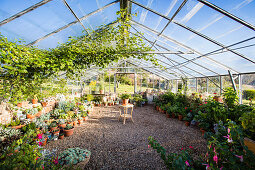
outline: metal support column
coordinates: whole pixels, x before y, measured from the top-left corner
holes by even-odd
[[[240,74],[238,75],[239,81],[239,103],[242,104],[242,75]]]
[[[134,73],[134,93],[138,92],[137,91],[137,82],[136,73]]]
[[[176,94],[178,91],[178,80],[176,80]]]
[[[109,95],[110,93],[110,73],[109,75]],[[109,74],[109,69],[108,72]]]
[[[169,80],[167,80],[166,83],[166,90],[169,90]]]
[[[228,71],[232,84],[233,88],[237,93],[236,85],[233,77],[229,69]]]
[[[195,87],[197,93],[198,91],[198,80],[199,79],[195,78]]]
[[[114,75],[114,93],[116,93],[116,72]]]
[[[161,84],[160,79],[158,79],[158,88],[160,91],[160,86]]]
[[[140,92],[142,92],[142,73],[140,76]]]
[[[153,91],[155,86],[154,84],[155,82],[155,78],[153,73]]]
[[[222,81],[222,76],[219,76],[220,86],[220,95],[222,95],[222,90],[223,86]]]
[[[206,78],[206,91],[208,94],[209,90],[209,85],[208,78]]]

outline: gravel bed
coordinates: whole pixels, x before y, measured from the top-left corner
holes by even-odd
[[[53,141],[47,144],[46,149],[58,149],[58,153],[68,148],[78,147],[87,149],[91,151],[91,157],[89,162],[86,167],[86,169],[166,169],[162,160],[157,152],[151,148],[148,148],[148,137],[153,136],[162,146],[166,148],[167,152],[179,152],[182,147],[186,148],[189,146],[194,146],[197,155],[200,155],[206,151],[206,141],[202,136],[200,131],[194,127],[186,127],[184,122],[176,120],[178,119],[166,118],[166,114],[162,114],[154,110],[152,106],[138,107],[134,109],[133,116],[134,124],[129,118],[124,126],[122,121],[118,121],[118,116],[119,114],[117,106],[112,106],[108,107],[95,107],[93,112],[87,121],[80,126],[76,127],[73,135],[62,140]]]

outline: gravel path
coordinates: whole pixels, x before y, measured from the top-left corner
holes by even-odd
[[[182,147],[194,146],[197,155],[205,152],[206,148],[206,142],[202,137],[201,132],[196,128],[186,127],[183,121],[179,121],[176,119],[168,118],[164,115],[154,110],[152,106],[139,107],[134,109],[133,115],[134,123],[127,119],[125,126],[122,122],[118,122],[118,113],[117,106],[112,106],[110,107],[95,107],[94,111],[87,122],[84,123],[80,126],[75,128],[74,133],[72,136],[64,138],[64,140],[52,141],[47,146],[48,149],[53,149],[57,148],[60,152],[67,148],[76,147],[85,148],[91,151],[92,154],[89,162],[86,167],[86,169],[165,169],[164,164],[159,155],[156,151],[148,147],[148,137],[153,136],[161,145],[165,147],[168,152],[179,152]]]

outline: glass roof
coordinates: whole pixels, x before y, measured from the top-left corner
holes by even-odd
[[[131,20],[132,27],[128,30],[132,33],[137,33],[151,49],[155,52],[154,56],[164,68],[163,70],[155,66],[150,62],[131,58],[126,60],[130,63],[141,66],[145,70],[167,79],[179,79],[182,77],[186,77],[190,78],[212,76],[227,75],[229,70],[233,73],[255,73],[255,65],[255,4],[255,0],[215,0],[213,1],[199,0],[97,0],[29,0],[25,1],[15,0],[0,0],[0,33],[12,41],[18,39],[22,39],[29,45],[33,45],[39,48],[44,49],[54,48],[61,43],[65,43],[70,36],[80,36],[86,33],[83,27],[88,31],[97,29],[99,26],[112,23],[117,19],[116,12],[120,10],[120,3],[127,1],[132,12],[138,15]],[[86,71],[89,77],[102,73],[98,68]],[[80,19],[83,26],[78,22],[74,14]],[[70,6],[71,10],[66,6],[65,1]],[[113,63],[111,64],[116,66],[120,63]]]

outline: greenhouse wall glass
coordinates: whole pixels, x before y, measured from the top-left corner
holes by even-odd
[[[255,11],[255,0],[96,0],[0,0],[0,169],[150,169],[255,169]]]

